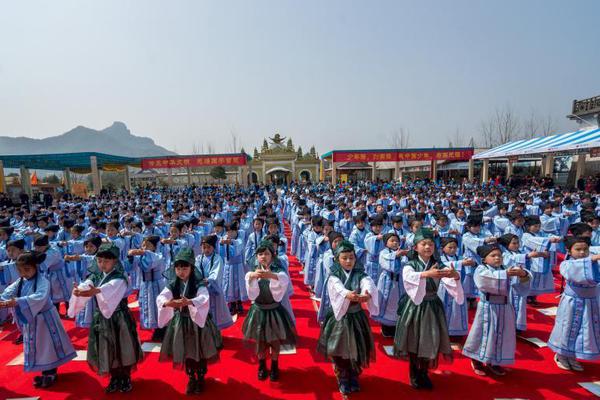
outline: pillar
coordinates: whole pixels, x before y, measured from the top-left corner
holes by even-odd
[[[64,184],[66,193],[72,194],[72,182],[69,168],[66,168],[63,173],[64,180]]]
[[[489,179],[489,161],[488,159],[484,159],[482,165],[481,178],[481,182],[483,183],[488,181]]]
[[[544,160],[545,167],[544,168],[544,176],[547,175],[552,175],[554,171],[554,157],[551,155],[547,155]]]
[[[188,185],[192,186],[192,179],[191,168],[189,167],[186,168],[187,176],[187,181]]]
[[[506,179],[509,179],[510,177],[513,173],[513,161],[510,159],[508,159],[507,164]]]
[[[376,162],[374,162],[373,161],[372,166],[371,181],[374,182],[376,181]]]
[[[173,185],[173,173],[172,168],[168,168],[167,171],[167,182],[169,187],[172,187]]]
[[[125,165],[124,174],[124,183],[125,191],[126,189],[129,193],[131,190],[131,186],[130,177],[129,166],[127,165]]]
[[[332,159],[331,168],[331,181],[333,185],[336,185],[337,181],[336,170],[336,164]]]
[[[4,161],[0,160],[0,193],[5,193],[7,192],[6,185],[3,162]]]
[[[468,180],[471,181],[474,179],[474,164],[475,162],[473,158],[470,158],[468,162]]]
[[[435,160],[431,160],[430,171],[430,178],[432,181],[436,181],[437,179],[437,161]]]
[[[399,162],[396,162],[395,164],[394,175],[394,179],[400,181],[402,181],[402,178],[400,172],[400,166]]]
[[[23,192],[27,194],[29,197],[31,202],[32,192],[31,183],[30,179],[31,179],[29,170],[25,166],[21,166],[20,169],[20,174],[21,184]]]
[[[90,156],[91,171],[92,179],[92,192],[96,195],[100,195],[101,187],[101,179],[97,163],[97,157],[95,156]]]
[[[578,157],[576,166],[575,185],[579,179],[585,175],[585,164],[587,155],[585,154],[579,154]]]

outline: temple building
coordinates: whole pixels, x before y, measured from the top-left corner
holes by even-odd
[[[260,152],[255,147],[252,160],[248,162],[248,181],[252,183],[279,184],[288,184],[293,181],[300,182],[319,181],[320,175],[320,160],[313,145],[308,152],[304,153],[301,147],[295,148],[291,138],[282,137],[278,132],[272,138],[264,139]]]

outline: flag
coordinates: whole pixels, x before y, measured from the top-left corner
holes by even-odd
[[[34,171],[30,179],[31,186],[32,185],[37,185],[38,183],[38,178],[36,172],[37,171]]]

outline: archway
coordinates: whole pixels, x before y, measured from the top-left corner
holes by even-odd
[[[249,184],[254,184],[258,183],[258,176],[256,172],[252,171],[251,173],[248,173],[247,180]]]
[[[266,171],[266,175],[267,179],[265,179],[266,183],[274,184],[278,186],[283,185],[289,183],[289,179],[291,172],[289,169],[282,167],[275,167]]]
[[[310,171],[306,170],[304,170],[300,172],[300,181],[305,182],[310,182],[311,178],[311,176]]]

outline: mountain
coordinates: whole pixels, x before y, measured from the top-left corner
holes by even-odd
[[[133,135],[124,123],[115,121],[112,125],[102,130],[96,130],[82,126],[77,127],[61,135],[40,139],[35,139],[23,137],[14,137],[0,136],[0,154],[8,155],[45,154],[79,152],[97,152],[115,155],[135,157],[174,155],[175,153],[155,144],[151,138]]]

